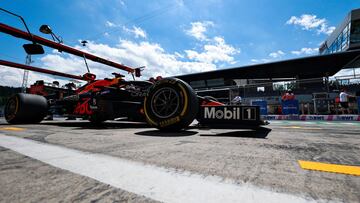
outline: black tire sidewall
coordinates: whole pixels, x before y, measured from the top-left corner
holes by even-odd
[[[22,93],[19,93],[10,97],[5,107],[5,119],[6,119],[8,123],[15,124],[22,124],[20,123],[26,124],[37,123],[41,122],[48,112],[48,106],[46,98],[42,96]],[[17,103],[17,109],[14,114],[13,116],[9,117],[7,110],[7,106],[10,104],[11,100],[15,99]]]
[[[199,108],[198,105],[198,99],[195,93],[189,85],[183,81],[179,79],[173,78],[166,78],[155,83],[149,90],[148,94],[145,98],[144,105],[144,111],[147,122],[151,125],[161,130],[180,130],[187,127],[195,118]],[[167,118],[160,118],[153,113],[151,106],[156,92],[164,88],[170,88],[174,90],[178,93],[180,105],[176,112],[171,117]]]

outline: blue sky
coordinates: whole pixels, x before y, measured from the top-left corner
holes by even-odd
[[[232,0],[160,0],[156,1],[124,0],[64,0],[60,1],[40,0],[27,1],[23,0],[0,2],[0,7],[7,9],[24,17],[31,31],[35,34],[48,38],[37,30],[43,23],[51,26],[54,32],[62,37],[67,45],[74,46],[130,66],[147,66],[143,78],[159,75],[169,76],[246,65],[306,56],[317,53],[318,46],[344,18],[350,10],[360,7],[360,0],[344,0],[340,1],[330,0],[275,0],[271,1],[267,0],[236,1]],[[34,63],[31,65],[77,74],[81,74],[87,71],[81,59],[46,48],[46,54],[41,56],[33,57]],[[26,42],[0,33],[0,58],[21,63],[25,61],[25,54],[21,46]],[[17,86],[21,85],[21,71],[2,67],[0,71],[0,85],[8,85]],[[105,77],[117,70],[90,62],[90,69],[100,77]],[[19,20],[4,13],[0,13],[1,22],[16,27],[24,29]],[[51,80],[52,78],[31,73],[30,81],[42,78]],[[88,47],[81,47],[78,41],[84,39],[89,41]]]

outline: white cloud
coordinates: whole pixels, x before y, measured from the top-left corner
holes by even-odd
[[[110,21],[106,21],[105,24],[106,27],[118,27],[116,24]]]
[[[185,33],[195,38],[200,41],[202,51],[197,51],[193,49],[191,50],[185,50],[186,55],[188,59],[196,61],[210,64],[224,63],[235,64],[236,62],[233,56],[240,53],[240,49],[234,47],[226,43],[223,37],[217,36],[211,38],[205,35],[208,27],[213,27],[214,23],[210,21],[205,21],[199,22],[192,22],[190,30],[185,30]],[[219,65],[225,65],[221,64]]]
[[[23,70],[15,69],[4,66],[0,66],[0,85],[3,86],[10,86],[17,87],[21,86],[23,74],[24,71]]]
[[[122,26],[122,28],[126,33],[132,34],[137,38],[141,37],[142,38],[146,38],[147,36],[146,32],[141,28],[140,27],[132,26],[132,28],[128,28],[124,26]],[[116,24],[110,21],[106,21],[105,26],[111,28],[120,28],[121,26],[121,25]],[[104,36],[108,37],[110,33],[106,32],[105,31]]]
[[[42,67],[51,70],[53,70],[67,73],[77,75],[85,73],[87,71],[84,60],[82,58],[67,54],[48,54],[43,57],[39,60],[43,63]],[[92,62],[88,60],[87,61],[91,67],[92,63]]]
[[[286,22],[286,24],[290,24],[297,25],[301,26],[303,30],[316,30],[319,35],[321,33],[329,35],[335,30],[335,27],[331,26],[329,28],[327,20],[323,18],[324,19],[318,19],[316,15],[304,14],[299,17],[293,16]]]
[[[124,64],[131,67],[136,67],[147,66],[143,73],[143,79],[160,75],[165,77],[207,71],[216,70],[217,65],[231,64],[235,63],[234,55],[241,51],[226,43],[223,37],[213,37],[206,40],[202,45],[201,50],[188,50],[171,53],[166,52],[159,44],[146,41],[137,42],[123,39],[114,45],[102,44],[89,41],[86,46],[77,45],[74,48],[111,60],[115,62]],[[74,56],[66,53],[52,52],[40,58],[40,67],[76,75],[83,75],[87,70],[84,61],[81,57]],[[0,70],[0,85],[5,85],[20,86],[23,71],[9,68],[5,68]],[[123,71],[98,63],[87,60],[89,66],[92,73],[96,74],[98,78],[112,77],[111,72],[118,72],[124,74]],[[54,76],[45,75],[37,73],[33,73],[31,77],[31,82],[40,79],[50,82],[54,80]],[[140,34],[142,29],[134,27],[129,32],[138,33],[138,37],[146,37],[146,33]],[[117,26],[109,21],[108,26]],[[126,77],[130,80],[132,77],[125,73]],[[64,79],[63,83],[69,80]]]
[[[184,58],[184,55],[179,53],[180,52],[176,52],[174,53],[176,57],[180,58]]]
[[[186,34],[193,37],[197,39],[197,40],[204,41],[208,39],[204,32],[206,32],[208,27],[210,27],[214,26],[214,23],[211,21],[201,21],[203,22],[196,21],[198,22],[192,22],[191,24],[191,28],[185,31]]]
[[[185,50],[185,52],[190,60],[193,60],[206,63],[213,63],[224,62],[232,64],[235,63],[233,55],[234,55],[240,52],[240,50],[235,48],[232,46],[228,44],[226,44],[225,40],[221,37],[214,37],[211,42],[211,44],[207,44],[203,46],[203,52],[199,52],[192,50]]]
[[[273,58],[280,58],[284,55],[286,54],[282,51],[280,50],[278,50],[278,51],[270,53],[269,56]]]
[[[2,86],[21,87],[23,78],[24,70],[17,69],[5,66],[0,66],[0,85]],[[29,73],[28,80],[28,87],[36,81],[39,80],[43,80],[46,82],[50,82],[50,83],[55,80],[60,82],[61,86],[69,82],[70,80],[71,79],[63,78],[56,78],[49,75],[42,74],[30,71]]]
[[[299,50],[295,51],[291,51],[292,54],[297,55],[313,55],[318,53],[319,51],[319,49],[317,48],[302,48]]]
[[[180,53],[170,54],[165,52],[165,51],[159,44],[147,42],[140,42],[138,43],[127,40],[122,40],[115,46],[111,46],[104,44],[97,44],[90,41],[86,47],[76,46],[75,48],[100,56],[131,67],[135,67],[146,66],[146,68],[143,72],[143,79],[160,75],[165,76],[172,76],[197,72],[215,70],[216,66],[215,64],[196,61],[186,61],[178,60],[181,55]],[[67,54],[57,55],[53,54],[49,54],[41,59],[45,67],[62,67],[61,71],[74,74],[77,73],[85,73],[86,68],[82,59],[78,57],[71,56]],[[118,72],[125,73],[121,71],[104,65],[87,60],[91,71],[91,72],[95,73],[98,78],[110,77],[112,72]]]
[[[125,2],[122,0],[118,0],[119,3],[123,6],[125,6]]]
[[[337,28],[333,26],[328,27],[326,24],[322,24],[319,30],[318,29],[318,33],[324,33],[328,35],[329,35]]]
[[[263,58],[265,59],[251,59],[251,61],[253,64],[262,63],[266,63],[271,61],[271,59],[267,59]]]
[[[185,6],[184,5],[184,0],[175,0],[175,4],[179,7]]]
[[[135,35],[135,38],[139,38],[139,37],[143,38],[147,38],[147,35],[145,31],[139,27],[133,26],[132,29],[126,28],[128,27],[123,26],[123,30],[128,33]]]
[[[268,58],[256,59],[251,59],[251,64],[266,63],[271,62],[277,59],[278,60],[284,56],[285,54],[286,53],[280,50],[277,50],[279,51],[272,52],[267,56],[269,56]]]

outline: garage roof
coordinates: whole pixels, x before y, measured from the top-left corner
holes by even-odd
[[[340,69],[353,67],[354,63],[360,56],[360,49],[351,51],[336,53],[325,55],[321,55],[274,62],[269,63],[252,65],[233,68],[191,74],[175,76],[188,82],[193,81],[211,79],[219,78],[230,79],[248,79],[271,78],[295,78],[297,75],[300,79],[326,77],[326,75],[331,76],[337,73]]]

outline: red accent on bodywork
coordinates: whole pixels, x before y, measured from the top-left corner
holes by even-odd
[[[43,85],[31,85],[29,89],[28,88],[28,93],[33,94],[45,96],[49,95],[48,94],[45,90],[45,86]]]
[[[92,115],[93,113],[94,112],[90,109],[89,104],[90,98],[88,98],[81,102],[78,102],[78,103],[73,113],[76,115]]]
[[[225,104],[220,102],[214,101],[209,101],[203,100],[201,104],[201,106],[225,106]]]
[[[101,90],[101,87],[109,87],[111,86],[119,83],[119,79],[115,78],[113,79],[97,80],[90,83],[78,89],[77,92],[79,94],[81,94],[92,91],[93,92],[97,92]]]

